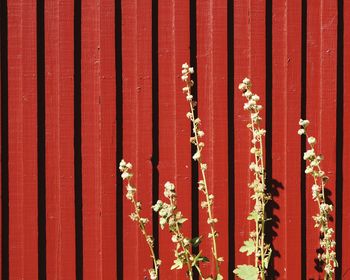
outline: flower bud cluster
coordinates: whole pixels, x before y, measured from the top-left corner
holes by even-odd
[[[161,229],[164,229],[167,224],[172,235],[171,239],[176,245],[174,252],[175,257],[174,264],[171,269],[181,269],[185,266],[187,266],[187,272],[190,276],[190,279],[192,279],[192,266],[197,266],[197,269],[199,269],[199,263],[201,259],[191,253],[191,248],[192,244],[190,239],[185,236],[182,232],[181,229],[183,225],[187,220],[180,211],[177,211],[177,197],[174,183],[168,182],[164,183],[164,195],[169,201],[169,203],[158,200],[155,205],[151,206],[153,210],[158,213],[159,217],[160,217],[159,222]]]
[[[324,158],[322,155],[318,155],[315,150],[316,138],[308,135],[307,128],[311,122],[307,120],[300,119],[299,124],[301,127],[298,131],[298,135],[305,135],[310,148],[304,153],[303,158],[308,163],[305,170],[305,174],[310,174],[313,178],[314,182],[311,188],[312,192],[312,199],[319,205],[319,212],[313,218],[315,222],[315,228],[319,228],[320,232],[320,246],[324,252],[318,255],[319,260],[324,264],[324,270],[326,274],[326,279],[332,279],[335,269],[338,265],[336,257],[335,247],[336,243],[333,237],[334,231],[329,224],[330,217],[334,207],[326,202],[325,193],[325,185],[329,179],[321,168],[320,164]]]
[[[159,267],[161,264],[161,260],[156,258],[153,247],[154,247],[154,240],[153,236],[148,234],[146,230],[146,226],[149,222],[149,219],[141,216],[142,205],[140,201],[137,201],[135,196],[137,191],[136,187],[132,186],[131,181],[133,175],[131,172],[133,166],[130,162],[126,162],[123,158],[120,162],[119,167],[123,181],[127,181],[126,189],[127,191],[126,198],[131,201],[134,207],[134,211],[129,216],[131,220],[139,224],[139,227],[148,245],[151,255],[153,262],[153,267],[148,270],[150,277],[150,279],[154,280],[158,280],[158,275]]]

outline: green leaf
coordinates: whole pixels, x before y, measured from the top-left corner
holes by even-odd
[[[256,211],[252,211],[247,218],[247,220],[252,220],[259,221],[259,217],[260,218],[258,213]]]
[[[186,218],[181,218],[177,220],[177,223],[181,225],[182,224],[189,219]]]
[[[257,280],[259,275],[259,270],[258,268],[251,265],[238,265],[236,269],[233,272],[240,278],[246,280]]]
[[[190,242],[192,245],[192,247],[197,247],[199,246],[201,242],[202,236],[198,236],[200,237],[196,237],[190,240]]]
[[[172,265],[171,270],[178,269],[182,269],[183,265],[184,264],[180,261],[182,260],[177,259],[175,261],[174,259],[174,264]]]
[[[223,280],[224,279],[222,275],[220,274],[218,274],[216,278],[216,280]]]
[[[244,241],[244,245],[239,249],[240,253],[241,251],[242,253],[247,252],[247,256],[251,255],[255,250],[255,244],[253,240],[251,239]]]

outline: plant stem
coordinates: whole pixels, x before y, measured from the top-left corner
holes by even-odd
[[[188,270],[188,275],[189,273],[190,280],[194,280],[193,279],[192,267],[190,263],[190,259],[188,255],[189,253],[189,251],[187,250],[182,238],[180,241],[180,243],[181,247],[185,254],[186,262]],[[175,228],[175,234],[178,236],[183,236],[181,233],[179,225],[176,219],[176,215],[174,212]],[[170,198],[170,205],[175,208],[176,208],[175,201],[174,203],[173,198]]]
[[[145,238],[149,248],[153,262],[153,264],[157,279],[158,279],[158,266],[156,257],[154,252],[153,245],[148,241],[149,239],[149,237],[146,231],[145,225],[144,224],[139,222],[140,227],[141,231]],[[133,198],[132,197],[132,202],[134,206],[135,212],[137,216],[138,221],[140,221],[141,218],[139,214],[139,209],[137,206],[137,201]]]
[[[207,210],[208,216],[211,221],[213,219],[212,208],[212,203],[209,197],[209,194],[207,184],[206,176],[204,168],[202,168],[202,162],[200,157],[197,162],[199,162],[201,171],[204,188],[205,198],[206,196]],[[216,270],[216,274],[220,274],[220,268],[219,264],[217,251],[216,236],[216,232],[212,224],[210,224],[211,235],[212,245],[212,253],[214,257]],[[199,144],[198,134],[196,129],[193,129],[195,137],[195,143],[197,150],[197,151],[201,151]],[[194,122],[194,108],[192,102],[190,102],[190,111],[191,109],[193,127],[195,128],[196,124]]]

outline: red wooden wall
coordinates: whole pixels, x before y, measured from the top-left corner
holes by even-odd
[[[253,225],[245,220],[251,205],[247,185],[250,175],[249,133],[246,128],[247,116],[237,86],[244,76],[250,77],[265,109],[264,125],[267,129],[266,143],[269,190],[273,197],[268,214],[274,218],[268,232],[274,251],[269,279],[318,279],[320,275],[314,267],[319,238],[313,227],[312,216],[317,209],[311,198],[310,182],[304,176],[301,156],[306,144],[296,134],[300,117],[311,119],[311,132],[318,140],[318,148],[325,156],[324,167],[331,179],[329,184],[330,198],[335,205],[333,224],[336,228],[337,252],[341,267],[337,270],[336,279],[350,279],[350,147],[350,31],[350,2],[345,0],[246,0],[120,0],[2,0],[1,5],[1,174],[1,279],[144,279],[151,264],[146,245],[135,224],[128,217],[132,207],[124,197],[122,183],[117,172],[117,163],[122,157],[133,163],[138,195],[144,206],[144,214],[152,218],[150,205],[163,196],[163,183],[168,180],[173,181],[178,188],[179,206],[189,220],[183,229],[189,235],[207,234],[206,219],[199,206],[201,198],[196,189],[198,174],[197,166],[191,161],[190,126],[185,116],[188,105],[182,93],[181,64],[186,61],[195,67],[195,95],[199,102],[198,111],[206,133],[204,159],[208,164],[209,189],[216,196],[214,211],[219,220],[219,255],[225,259],[222,269],[225,279],[235,279],[231,271],[249,259],[237,251]],[[184,279],[183,272],[168,272],[173,258],[172,245],[168,233],[159,229],[155,214],[147,230],[154,233],[157,253],[163,261],[159,279]],[[205,241],[200,248],[210,256],[210,244]]]

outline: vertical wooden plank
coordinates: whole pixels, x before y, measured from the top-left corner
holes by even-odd
[[[228,200],[228,178],[227,167],[228,157],[227,152],[228,146],[227,123],[227,9],[227,5],[226,1],[218,1],[208,0],[197,4],[197,50],[198,80],[198,108],[203,130],[206,134],[203,141],[207,145],[204,149],[203,160],[208,164],[207,179],[209,192],[215,195],[214,205],[214,216],[220,221],[215,225],[219,235],[217,242],[218,248],[218,255],[228,261]],[[199,232],[204,236],[201,248],[206,256],[211,255],[211,241],[207,238],[210,228],[207,222],[207,214],[200,208],[200,212]],[[221,274],[227,279],[227,261],[221,264]],[[215,264],[213,259],[211,269],[206,272],[215,272]],[[201,192],[198,197],[200,201],[205,200]]]
[[[134,172],[133,183],[137,186],[138,190],[137,198],[143,203],[143,215],[149,218],[152,216],[151,206],[152,198],[152,166],[151,162],[152,152],[152,52],[152,13],[151,9],[152,5],[152,1],[148,0],[122,0],[122,41],[123,63],[123,156],[128,161],[134,162]],[[152,265],[148,248],[143,236],[139,231],[138,225],[130,221],[129,215],[132,210],[130,203],[125,197],[123,206],[124,218],[124,275],[125,279],[142,279],[148,275],[148,270]],[[147,226],[147,231],[151,233],[152,229],[150,222]]]
[[[350,277],[350,250],[347,249],[350,248],[350,204],[348,203],[350,200],[350,190],[348,186],[350,185],[350,174],[349,170],[350,156],[350,148],[348,144],[350,141],[350,122],[348,121],[350,118],[350,112],[348,108],[350,108],[350,20],[349,16],[350,10],[350,1],[343,1],[344,29],[343,37],[344,39],[344,47],[343,49],[344,53],[343,62],[344,71],[343,75],[344,81],[344,100],[343,107],[344,109],[343,122],[343,194],[342,201],[343,199],[342,220],[343,229],[342,234],[342,265],[343,279],[346,279]]]
[[[272,48],[273,58],[272,113],[272,194],[275,207],[273,211],[274,217],[274,230],[276,234],[273,245],[277,255],[274,259],[274,268],[279,278],[284,279],[299,279],[301,274],[301,262],[297,260],[301,253],[301,245],[300,217],[301,213],[300,188],[300,137],[297,133],[301,105],[301,77],[300,73],[301,65],[301,1],[275,1],[273,3],[273,43]]]
[[[37,107],[36,40],[36,4],[34,0],[28,1],[8,1],[8,70],[9,128],[9,221],[9,247],[10,279],[37,279],[38,275],[37,204]]]
[[[265,25],[265,1],[258,0],[242,1],[235,0],[234,3],[234,84],[235,88],[234,97],[234,107],[235,117],[234,121],[235,133],[234,137],[235,169],[235,203],[235,259],[236,265],[246,263],[251,259],[247,257],[238,250],[249,236],[249,232],[255,227],[252,223],[247,221],[246,218],[250,212],[253,205],[250,198],[248,184],[253,178],[249,170],[249,165],[251,161],[251,157],[250,150],[251,146],[250,141],[251,137],[246,126],[250,116],[243,109],[244,100],[237,88],[239,84],[245,77],[249,77],[252,81],[253,85],[253,92],[257,93],[261,99],[260,103],[265,108]],[[265,126],[265,118],[262,125]]]
[[[170,181],[175,183],[177,189],[178,199],[178,207],[185,217],[189,219],[184,225],[183,230],[186,235],[191,237],[191,150],[189,141],[190,133],[190,124],[186,116],[189,106],[182,91],[184,84],[179,76],[181,72],[181,67],[184,62],[189,62],[189,1],[166,0],[158,2],[159,8],[158,12],[159,18],[159,53],[158,57],[159,61],[159,184],[159,194],[164,193],[164,182]],[[160,231],[159,244],[159,254],[162,262],[160,273],[162,279],[184,279],[184,271],[180,271],[174,270],[169,273],[172,264],[175,257],[173,252],[174,244],[171,240],[171,236],[166,230]],[[162,195],[159,196],[163,199]]]
[[[72,1],[51,1],[45,3],[45,41],[46,95],[46,189],[46,202],[47,260],[47,279],[75,279],[75,246],[74,191],[74,154],[73,139],[74,135],[73,80],[74,73],[73,60],[73,15],[74,7]]]
[[[108,0],[98,0],[87,2],[82,2],[82,137],[83,206],[83,253],[84,257],[83,272],[85,279],[116,279],[116,254],[115,181],[116,162],[115,117],[115,66],[114,47],[115,43],[114,36],[114,1]]]
[[[336,152],[336,75],[337,26],[337,1],[310,1],[308,4],[307,65],[307,117],[311,123],[309,133],[318,139],[317,150],[324,155],[325,159],[322,163],[322,167],[330,178],[327,188],[331,192],[330,198],[333,203],[335,202]],[[314,222],[312,217],[318,210],[316,203],[312,200],[311,189],[312,181],[307,179],[306,192],[307,205],[306,209],[307,215],[307,237],[306,260],[307,266],[306,270],[308,279],[311,277],[318,278],[319,274],[314,267],[317,256],[316,249],[319,248],[319,238],[317,230],[314,229]],[[337,214],[333,211],[333,218]],[[334,227],[334,222],[330,224]]]

